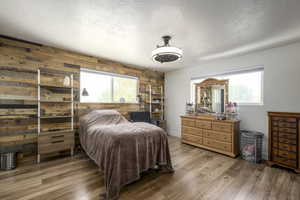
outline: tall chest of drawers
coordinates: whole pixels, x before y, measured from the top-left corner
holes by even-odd
[[[216,120],[198,115],[189,115],[185,116],[181,116],[181,134],[182,142],[188,144],[210,150],[227,155],[232,157],[236,157],[239,153],[239,121],[233,120]]]
[[[292,113],[272,112],[268,112],[269,120],[269,165],[277,165],[293,169],[297,172],[300,172],[300,156],[299,158],[300,149],[299,145],[300,141],[300,113]]]

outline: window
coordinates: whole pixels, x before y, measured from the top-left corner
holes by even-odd
[[[101,103],[137,103],[138,85],[138,78],[129,76],[122,75],[90,70],[82,68],[80,74],[80,102]]]
[[[229,79],[229,102],[236,102],[241,105],[263,105],[263,72],[264,72],[263,68],[257,68],[255,69],[247,70],[236,72],[229,73],[218,75],[209,76],[220,80],[225,79]],[[202,77],[204,78],[199,78],[191,80],[191,99],[194,103],[195,94],[195,90],[194,83],[198,83],[204,80],[209,77]]]

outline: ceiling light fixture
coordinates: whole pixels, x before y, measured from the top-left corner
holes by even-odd
[[[167,35],[162,37],[164,42],[164,45],[160,46],[158,44],[156,49],[152,51],[152,57],[153,61],[156,61],[161,63],[168,62],[173,62],[181,59],[183,54],[183,51],[180,49],[179,48],[170,46],[169,43],[169,42],[171,38],[172,37]]]

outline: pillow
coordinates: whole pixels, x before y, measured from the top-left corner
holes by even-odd
[[[117,111],[115,110],[94,110],[85,115],[80,119],[80,123],[84,123],[89,126],[97,124],[98,125],[114,125],[127,122],[129,121]]]

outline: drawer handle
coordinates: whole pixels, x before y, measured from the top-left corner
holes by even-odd
[[[52,144],[57,143],[61,143],[65,141],[63,140],[59,140],[57,141],[52,141]]]
[[[52,136],[53,139],[58,138],[64,137],[64,135],[60,135],[56,136]]]

